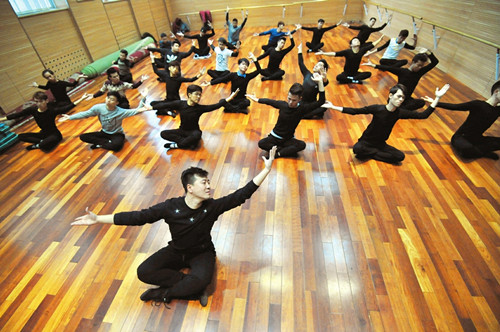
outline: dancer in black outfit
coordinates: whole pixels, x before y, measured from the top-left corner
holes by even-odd
[[[371,77],[371,72],[358,72],[362,58],[369,50],[373,48],[382,40],[383,36],[376,41],[372,43],[371,42],[361,45],[360,40],[354,37],[350,42],[351,48],[338,52],[324,52],[320,51],[315,54],[319,55],[323,55],[339,57],[345,57],[344,71],[336,77],[337,81],[342,84],[352,83],[361,84],[363,80]]]
[[[220,215],[227,211],[242,205],[259,187],[271,171],[276,148],[270,151],[269,158],[264,158],[264,168],[247,184],[233,193],[217,199],[211,197],[209,176],[205,170],[195,167],[188,168],[181,174],[181,179],[185,192],[185,196],[172,198],[141,211],[123,212],[106,215],[97,215],[87,209],[87,214],[81,217],[76,218],[72,225],[92,225],[98,223],[139,226],[158,221],[163,219],[169,226],[172,240],[164,247],[145,260],[137,269],[138,278],[144,282],[159,287],[147,290],[139,297],[143,301],[151,301],[169,303],[174,299],[189,299],[198,298],[202,306],[206,306],[208,302],[208,295],[205,290],[210,283],[214,272],[216,254],[215,249],[211,236],[211,230]],[[188,273],[180,272],[184,268],[190,268]]]
[[[188,86],[187,91],[188,100],[182,100],[156,103],[153,109],[157,110],[161,110],[165,108],[178,110],[181,122],[179,129],[165,130],[161,132],[161,137],[166,140],[173,142],[171,143],[166,143],[164,148],[171,149],[179,148],[184,149],[194,149],[198,144],[202,136],[202,132],[199,126],[199,119],[202,114],[213,111],[221,107],[226,105],[228,101],[232,100],[239,90],[234,91],[227,99],[221,99],[218,103],[210,105],[199,105],[202,93],[202,87],[193,84]]]
[[[187,52],[181,52],[179,51],[181,43],[176,39],[171,42],[171,48],[154,48],[148,47],[144,49],[154,52],[158,52],[162,54],[163,60],[158,63],[158,59],[155,60],[159,68],[166,68],[167,64],[173,61],[177,61],[182,64],[182,59],[186,58],[192,54],[195,48],[195,42],[193,39],[191,49]]]
[[[269,58],[268,67],[261,72],[262,76],[262,81],[271,80],[282,80],[285,73],[285,70],[280,69],[280,65],[285,55],[292,50],[295,45],[295,43],[292,35],[290,34],[290,38],[291,44],[288,48],[284,49],[283,48],[286,42],[286,37],[280,37],[276,46],[269,48],[261,55],[256,60],[260,60],[268,56]]]
[[[306,46],[308,47],[307,53],[313,52],[317,52],[321,50],[324,45],[325,44],[321,42],[322,37],[324,33],[336,27],[340,24],[340,22],[332,26],[323,28],[323,26],[325,22],[323,19],[319,19],[318,22],[318,26],[316,27],[302,27],[302,29],[308,31],[312,31],[313,33],[312,39],[311,42],[306,42]]]
[[[440,98],[445,94],[450,85],[446,85],[441,89],[436,89],[436,97],[425,111],[421,112],[417,112],[405,110],[401,106],[405,98],[405,86],[398,84],[390,89],[388,101],[387,105],[373,105],[360,108],[351,108],[335,106],[330,103],[325,103],[325,106],[341,112],[354,115],[357,114],[373,114],[372,120],[357,142],[353,147],[353,151],[358,159],[373,159],[384,162],[394,164],[399,164],[404,160],[405,156],[403,152],[391,146],[386,143],[391,133],[394,126],[399,119],[427,119],[434,111],[434,109]]]
[[[375,17],[371,17],[369,21],[369,25],[363,24],[360,26],[353,26],[347,23],[348,22],[343,23],[344,26],[350,29],[357,30],[359,30],[357,37],[361,44],[362,45],[366,43],[371,34],[371,33],[380,31],[385,28],[388,23],[389,22],[391,17],[389,17],[386,23],[385,23],[381,26],[377,28],[373,28],[376,22],[376,18]]]
[[[469,114],[464,122],[452,137],[451,144],[459,156],[466,158],[481,158],[483,157],[498,160],[499,156],[492,151],[500,150],[500,137],[484,136],[484,132],[497,120],[500,115],[500,81],[498,81],[491,87],[491,97],[485,101],[479,100],[473,100],[465,103],[455,104],[439,102],[436,107],[444,108],[449,110],[462,111],[469,111]],[[427,102],[433,99],[426,97]]]
[[[320,59],[313,68],[313,72],[310,72],[305,65],[303,59],[302,48],[302,44],[298,44],[298,59],[299,67],[304,78],[303,83],[302,82],[303,88],[302,101],[305,103],[309,103],[317,101],[317,97],[319,92],[317,83],[313,79],[313,74],[318,73],[323,78],[323,84],[326,88],[329,82],[327,78],[327,71],[329,67],[328,63],[324,59]],[[303,118],[306,119],[323,118],[324,113],[327,109],[323,107],[319,106],[318,108],[312,110],[304,115]]]
[[[303,86],[299,83],[294,83],[289,90],[288,94],[287,101],[278,101],[270,99],[258,98],[254,95],[246,95],[253,101],[269,105],[279,110],[279,114],[277,122],[268,137],[264,138],[259,141],[258,145],[262,150],[269,151],[273,146],[277,146],[277,156],[281,157],[296,156],[298,152],[306,149],[306,143],[294,137],[295,130],[304,115],[322,105],[325,101],[325,94],[324,90],[323,79],[319,74],[315,74],[313,79],[318,85],[320,96],[318,101],[307,104],[302,102]]]
[[[55,148],[63,138],[55,123],[55,118],[59,115],[65,113],[76,106],[81,101],[90,95],[85,94],[74,103],[66,103],[61,106],[57,106],[53,103],[48,103],[48,97],[44,92],[38,91],[33,96],[33,100],[35,101],[35,105],[26,108],[19,112],[10,114],[5,117],[0,118],[0,121],[12,120],[13,119],[32,116],[35,120],[41,131],[37,133],[22,133],[17,136],[22,141],[30,143],[26,148],[28,150],[40,149],[45,152],[48,152]]]
[[[58,80],[54,72],[50,69],[46,69],[42,71],[42,76],[47,79],[46,85],[40,85],[34,81],[31,85],[32,87],[39,88],[45,90],[50,90],[55,100],[54,101],[56,107],[62,107],[68,105],[74,105],[71,100],[67,93],[67,89],[68,87],[72,88],[77,86],[80,79],[88,77],[84,75],[79,75],[75,81],[71,82]],[[67,113],[71,108],[66,111]]]
[[[231,82],[231,93],[237,90],[239,91],[234,98],[225,105],[224,112],[229,113],[239,113],[248,114],[248,107],[250,106],[250,102],[246,97],[247,88],[250,81],[254,78],[261,72],[261,68],[256,57],[251,53],[249,53],[249,57],[254,63],[257,69],[251,73],[246,73],[250,63],[248,59],[244,58],[240,58],[238,61],[238,65],[239,69],[238,72],[233,72],[226,76],[217,78],[207,82],[202,83],[201,86],[215,85],[221,83]]]
[[[191,78],[187,78],[182,76],[180,70],[180,63],[177,61],[170,62],[167,66],[168,66],[167,70],[162,70],[158,69],[156,64],[154,60],[153,54],[151,57],[153,69],[156,74],[161,78],[161,81],[165,82],[166,86],[166,98],[162,101],[153,101],[150,103],[152,107],[159,103],[171,101],[180,100],[179,90],[182,83],[189,82],[193,82],[200,78],[205,72],[207,68],[203,67],[197,75]],[[163,108],[155,113],[158,115],[169,115],[175,118],[177,114],[176,109]]]
[[[211,31],[209,34],[207,31],[207,27],[202,27],[199,34],[195,35],[186,35],[180,32],[176,33],[180,36],[190,39],[196,39],[198,42],[198,48],[194,47],[194,52],[195,54],[194,59],[202,59],[207,58],[211,56],[210,49],[208,43],[208,39],[215,35],[212,24],[209,20],[207,23],[208,27]]]
[[[412,95],[421,77],[435,67],[440,62],[434,55],[434,54],[426,49],[422,49],[420,53],[416,54],[412,60],[410,67],[406,68],[400,68],[391,66],[377,65],[374,64],[369,61],[361,65],[371,66],[377,69],[390,72],[398,77],[398,84],[401,84],[405,86],[407,90],[407,97],[403,103],[402,107],[408,110],[415,110],[421,108],[425,105],[426,101],[412,98]],[[430,58],[430,63],[426,65],[426,63]]]

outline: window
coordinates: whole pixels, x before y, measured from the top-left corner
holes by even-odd
[[[56,10],[61,9],[68,8],[67,0],[9,0],[11,5],[18,17],[36,14]]]

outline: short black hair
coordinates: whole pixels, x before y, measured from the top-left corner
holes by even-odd
[[[396,85],[392,87],[389,91],[390,94],[394,94],[398,92],[397,91],[401,90],[405,96],[406,99],[407,90],[406,86],[405,86],[402,84],[396,84]]]
[[[282,21],[279,21],[277,24],[278,28],[280,25],[284,25],[286,24]]]
[[[412,63],[415,63],[420,61],[427,62],[428,60],[428,56],[424,53],[419,53],[415,55],[412,60]]]
[[[108,91],[107,95],[108,97],[112,96],[116,97],[116,98],[118,102],[120,101],[122,97],[118,91]]]
[[[349,41],[349,45],[351,45],[353,40],[356,39],[360,40],[359,39],[358,37],[354,37]]]
[[[187,93],[188,95],[195,92],[202,92],[202,88],[198,85],[194,84],[192,84],[187,87]]]
[[[47,73],[51,73],[49,74],[54,75],[54,72],[50,69],[46,69],[42,71],[42,75],[45,79],[45,74]]]
[[[376,21],[378,20],[374,17],[370,17],[369,21],[370,20],[371,22],[372,19]]]
[[[295,83],[290,87],[289,92],[290,94],[295,95],[302,97],[303,92],[303,88],[302,84],[298,83]]]
[[[128,55],[128,51],[126,49],[122,49],[121,48],[120,53],[125,53],[123,54]]]
[[[180,47],[181,43],[178,39],[174,39],[171,43],[172,47],[174,44],[178,44]]]
[[[233,20],[231,21],[238,23],[238,19],[237,18],[233,18]]]
[[[284,40],[282,41],[286,42],[286,37],[283,36],[279,38],[278,41],[279,42],[280,40]]]
[[[189,184],[193,184],[195,181],[195,176],[199,177],[204,178],[208,177],[208,172],[198,167],[190,167],[182,172],[181,176],[181,180],[183,188],[184,188],[185,192],[187,192],[187,185]]]
[[[325,59],[321,59],[317,62],[322,62],[324,65],[325,71],[328,71],[329,67],[329,66],[326,60]]]
[[[167,37],[167,34],[163,32],[163,33],[160,34],[160,36],[161,38],[166,37]]]
[[[242,63],[243,62],[245,62],[247,65],[248,67],[250,64],[250,63],[248,59],[244,58],[240,58],[238,61],[238,65]]]
[[[174,66],[179,68],[180,70],[180,62],[176,60],[174,61],[170,61],[172,62],[167,63],[167,70],[170,67]]]
[[[318,18],[318,23],[325,23],[325,20],[321,18],[319,20]]]
[[[491,94],[493,94],[494,93],[496,89],[500,89],[500,80],[495,83],[493,85],[491,89]]]
[[[32,100],[47,100],[48,98],[48,97],[45,92],[42,91],[38,91],[34,93],[32,98],[34,99]]]
[[[408,37],[409,33],[410,32],[406,29],[402,30],[401,30],[399,34],[399,36],[406,37],[404,38]]]
[[[204,33],[207,31],[207,28],[204,26],[199,30]]]
[[[224,37],[220,37],[219,39],[218,37],[218,42],[222,43],[222,44],[226,45],[228,44],[225,38]]]
[[[106,72],[109,78],[112,74],[117,73],[118,73],[118,70],[116,68],[112,67],[108,69],[107,68]]]

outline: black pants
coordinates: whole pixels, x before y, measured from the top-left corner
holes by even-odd
[[[380,60],[380,64],[383,65],[395,67],[401,67],[407,64],[409,62],[406,60],[388,59],[381,58]]]
[[[368,142],[359,140],[353,147],[353,151],[358,159],[372,159],[388,163],[394,164],[398,164],[404,160],[405,156],[403,152],[385,143],[381,144],[372,144]]]
[[[268,68],[261,71],[261,75],[265,77],[269,80],[281,80],[285,73],[285,71],[280,69],[275,70],[271,70]]]
[[[211,250],[199,253],[189,254],[184,254],[177,251],[169,246],[167,246],[156,252],[140,265],[137,270],[138,278],[142,281],[146,283],[159,286],[163,288],[169,288],[169,296],[176,298],[187,298],[194,295],[198,295],[210,284],[213,274],[215,266],[215,251]],[[183,268],[190,268],[188,275],[179,270]]]
[[[483,136],[473,139],[465,137],[464,136],[455,134],[453,135],[451,140],[451,144],[456,151],[461,157],[466,158],[480,158],[494,151],[500,150],[500,137]]]
[[[248,99],[244,98],[242,99],[234,99],[227,103],[224,108],[224,112],[229,113],[248,113],[247,109],[250,105],[250,101]]]
[[[199,56],[205,56],[209,54],[210,52],[210,48],[209,46],[205,47],[207,48],[201,49],[195,47],[194,49],[194,53],[198,55]]]
[[[57,146],[62,139],[62,135],[59,133],[48,134],[41,132],[37,133],[22,133],[18,135],[19,140],[30,143],[38,144],[41,150],[47,152],[51,150]]]
[[[80,139],[85,142],[92,144],[99,145],[103,148],[109,150],[116,151],[120,151],[124,145],[125,139],[125,135],[121,133],[108,134],[101,131],[97,132],[85,133],[80,135]]]
[[[347,74],[344,72],[336,76],[337,81],[342,84],[352,83],[353,80],[361,81],[371,77],[371,72],[359,72],[352,74]],[[352,77],[353,78],[348,78],[348,77]]]
[[[320,50],[324,45],[325,44],[321,42],[317,44],[312,44],[312,42],[306,42],[306,46],[311,50],[314,52],[316,52]]]
[[[270,134],[268,137],[261,139],[258,143],[259,148],[268,152],[273,146],[277,146],[277,151],[280,157],[294,156],[300,151],[304,150],[306,147],[306,142],[293,138],[285,140],[286,139],[280,139]]]
[[[309,112],[305,114],[304,113],[303,119],[310,119],[319,118],[323,118],[324,114],[327,110],[328,109],[323,107],[319,107],[315,109],[314,109]]]
[[[171,141],[177,143],[178,147],[182,149],[187,149],[196,147],[201,139],[203,133],[199,130],[188,131],[180,129],[173,129],[171,130],[163,130],[160,134],[163,139]]]
[[[211,76],[213,78],[217,78],[229,75],[230,73],[230,71],[229,70],[221,71],[213,70],[209,69],[207,72],[209,76]]]

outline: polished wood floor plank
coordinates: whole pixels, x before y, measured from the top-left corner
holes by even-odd
[[[138,280],[135,272],[140,263],[170,240],[168,226],[162,223],[130,228],[103,225],[72,227],[68,224],[88,207],[101,214],[146,207],[183,193],[178,173],[191,165],[208,169],[215,198],[235,190],[251,179],[263,167],[257,142],[270,132],[278,116],[276,109],[252,102],[249,115],[225,114],[220,109],[200,117],[203,139],[197,151],[165,150],[159,132],[179,126],[179,120],[149,112],[124,120],[127,143],[119,153],[90,149],[77,138],[81,133],[101,129],[96,119],[69,121],[58,125],[65,139],[53,152],[25,151],[22,142],[0,155],[1,210],[0,215],[0,331],[375,331],[500,331],[500,162],[489,160],[465,161],[455,155],[448,142],[468,114],[437,109],[427,120],[404,120],[397,123],[388,141],[407,154],[402,166],[388,165],[371,160],[362,162],[353,157],[352,148],[372,118],[368,116],[351,116],[328,110],[323,120],[302,120],[295,135],[307,143],[306,149],[296,158],[276,159],[275,168],[249,202],[221,216],[211,232],[218,256],[209,304],[205,309],[196,301],[173,301],[168,308],[141,302],[138,296],[149,287]],[[326,98],[336,104],[355,107],[386,102],[388,90],[396,81],[393,75],[363,67],[374,75],[362,85],[337,85],[335,75],[343,69],[343,58],[325,57],[330,66]],[[248,91],[258,96],[285,100],[290,84],[303,80],[297,66],[297,54],[295,49],[286,56],[282,66],[286,73],[283,81],[262,82],[259,77],[251,81]],[[442,101],[457,103],[477,98],[484,99],[450,76],[435,68],[423,78],[415,93],[417,97],[432,94],[436,87],[450,81],[452,87]],[[133,68],[134,77],[152,75],[139,89],[149,88],[148,101],[164,98],[164,84],[157,82],[147,58]],[[324,35],[325,51],[345,49],[354,32],[342,27]],[[229,84],[205,87],[201,104],[212,104],[229,95]],[[244,28],[242,56],[252,51],[259,55],[261,39],[249,37],[260,29]],[[203,66],[214,67],[214,57],[203,60],[184,59],[183,74],[194,77]],[[101,97],[80,103],[71,113],[82,111],[105,99]],[[319,56],[304,53],[304,62],[311,69]],[[86,92],[97,92],[105,78],[96,78]],[[16,132],[37,131],[33,121],[23,124]],[[138,105],[138,90],[127,91],[132,106]],[[500,124],[496,122],[486,134],[500,136]],[[311,36],[295,34],[297,43]],[[413,53],[403,50],[403,57],[410,60]],[[234,57],[230,61],[231,70],[238,69]],[[185,84],[181,89],[181,97],[185,98]],[[381,55],[373,55],[375,63]]]

